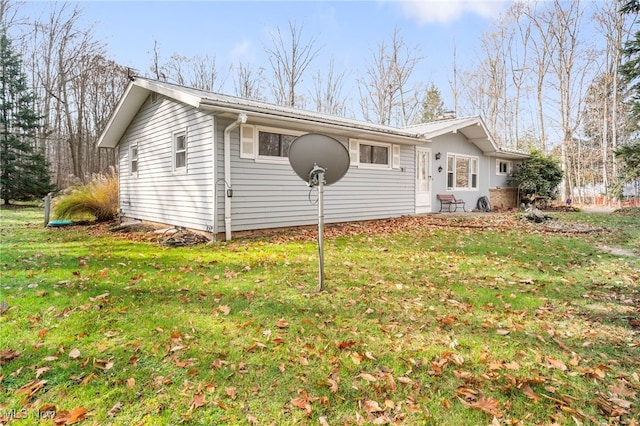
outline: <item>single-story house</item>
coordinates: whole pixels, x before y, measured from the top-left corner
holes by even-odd
[[[136,77],[129,85],[99,139],[99,147],[117,149],[120,214],[122,218],[136,219],[224,235],[228,241],[234,232],[316,224],[319,216],[309,187],[292,171],[287,156],[289,144],[298,136],[308,133],[325,134],[343,143],[350,153],[350,167],[343,179],[325,189],[325,222],[347,222],[435,212],[441,210],[436,194],[450,194],[465,201],[467,209],[473,209],[481,196],[489,197],[492,207],[515,205],[515,196],[508,192],[507,177],[516,164],[528,158],[526,154],[504,150],[498,147],[480,117],[449,119],[403,128],[386,126],[204,91],[169,83]]]

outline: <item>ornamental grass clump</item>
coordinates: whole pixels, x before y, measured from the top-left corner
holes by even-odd
[[[118,213],[118,181],[117,174],[113,171],[107,174],[95,174],[90,182],[72,187],[64,194],[54,201],[53,210],[53,216],[59,219],[73,219],[84,218],[89,215],[93,216],[99,222],[109,221],[115,219]]]

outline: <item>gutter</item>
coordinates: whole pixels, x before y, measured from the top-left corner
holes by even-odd
[[[219,113],[242,113],[246,111],[250,112],[253,117],[259,117],[271,119],[276,119],[299,124],[301,122],[313,125],[318,125],[328,128],[352,131],[357,130],[365,132],[374,135],[384,135],[389,136],[409,142],[415,145],[420,143],[425,142],[425,135],[419,133],[407,132],[397,128],[368,126],[367,123],[335,121],[324,120],[314,116],[305,114],[297,114],[294,112],[283,112],[276,110],[271,110],[265,111],[265,108],[246,106],[236,107],[206,99],[202,99],[199,108],[213,110]]]
[[[231,179],[231,143],[230,136],[231,132],[247,121],[247,114],[243,112],[240,112],[237,117],[236,121],[227,126],[224,131],[223,147],[224,163],[225,202],[224,204],[225,212],[225,240],[229,242],[232,238],[231,227],[232,223],[231,210],[231,200],[233,193]]]

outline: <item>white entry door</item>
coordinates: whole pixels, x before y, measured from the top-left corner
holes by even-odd
[[[416,166],[415,213],[418,214],[431,212],[431,149],[416,147]]]

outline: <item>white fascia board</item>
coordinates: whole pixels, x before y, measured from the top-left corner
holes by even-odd
[[[169,85],[154,81],[140,78],[135,80],[133,84],[137,86],[141,87],[179,101],[194,107],[199,108],[203,97],[198,95],[187,92],[189,91],[178,86]]]
[[[148,96],[149,91],[138,86],[133,83],[130,83],[111,116],[106,125],[98,140],[98,147],[103,148],[115,148],[119,143],[126,130],[136,114]]]

